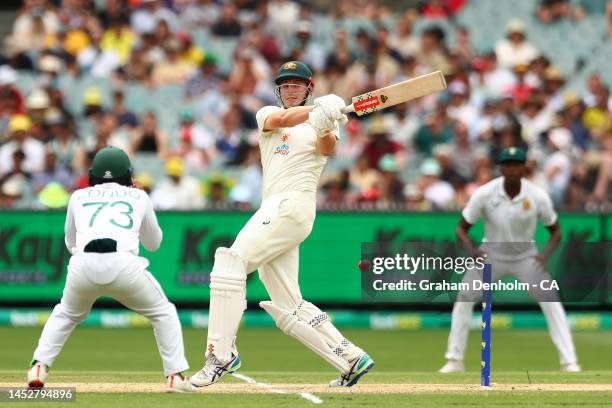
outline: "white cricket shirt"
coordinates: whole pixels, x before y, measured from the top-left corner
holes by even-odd
[[[83,252],[84,247],[93,239],[109,238],[117,241],[117,252],[131,252],[137,256],[140,240],[147,250],[154,251],[158,249],[162,239],[162,232],[160,228],[150,199],[146,192],[142,190],[123,186],[116,183],[103,183],[95,186],[77,190],[70,197],[65,225],[65,243],[72,254]]]
[[[327,156],[319,154],[316,150],[317,135],[315,131],[307,121],[294,127],[277,129],[266,132],[263,131],[266,118],[272,113],[283,109],[276,106],[267,106],[260,109],[256,115],[259,133],[259,142],[263,172],[263,199],[279,193],[294,191],[312,192],[314,198],[322,171],[327,161]],[[338,127],[335,133],[339,134]]]
[[[528,180],[521,179],[521,189],[518,195],[510,199],[503,187],[503,177],[499,177],[480,187],[472,195],[462,214],[467,222],[474,225],[481,216],[484,222],[485,234],[483,242],[501,244],[495,246],[497,255],[496,259],[504,259],[530,256],[535,253],[535,245],[509,245],[505,243],[532,243],[538,219],[546,226],[552,226],[557,220],[557,215],[553,208],[552,202],[546,191]],[[486,248],[487,252],[492,248],[489,244]]]

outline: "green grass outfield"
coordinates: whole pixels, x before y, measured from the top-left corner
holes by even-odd
[[[467,373],[441,376],[435,372],[444,362],[443,354],[448,334],[447,330],[405,331],[376,331],[351,329],[343,331],[345,335],[368,351],[378,365],[349,393],[315,393],[323,402],[323,407],[367,407],[385,403],[387,407],[404,406],[513,406],[520,407],[531,406],[602,407],[612,405],[612,391],[547,391],[544,385],[541,390],[525,391],[518,386],[516,390],[496,391],[494,386],[491,391],[457,391],[457,386],[445,392],[444,384],[479,385],[480,363],[479,331],[472,331],[466,361]],[[583,384],[586,390],[589,384],[612,384],[612,331],[581,331],[574,334],[577,350],[584,372],[579,374],[559,373],[557,352],[545,330],[499,330],[492,333],[492,382],[499,384]],[[53,367],[48,386],[58,383],[147,383],[160,384],[164,381],[152,331],[146,328],[122,329],[77,328]],[[338,374],[328,365],[296,341],[273,329],[241,329],[238,344],[243,362],[241,373],[261,382],[276,384],[325,384]],[[205,390],[194,395],[170,395],[155,393],[78,393],[76,403],[68,403],[64,406],[161,406],[167,404],[173,407],[248,407],[315,406],[294,392],[285,394],[263,393],[209,393]],[[41,329],[0,327],[0,383],[22,382]],[[192,367],[190,373],[201,367],[206,331],[187,328],[184,332],[187,357]],[[359,393],[359,385],[378,384],[427,384],[442,384],[442,386],[407,392]],[[224,383],[242,384],[239,380],[229,377]],[[369,385],[369,390],[376,389],[377,385]],[[19,408],[29,405],[20,402]]]

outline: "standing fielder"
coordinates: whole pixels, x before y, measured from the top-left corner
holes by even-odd
[[[181,327],[175,306],[169,302],[157,281],[146,269],[150,263],[144,258],[138,256],[139,240],[148,251],[156,251],[160,246],[162,235],[149,196],[142,190],[133,188],[131,163],[125,152],[115,147],[108,147],[99,151],[94,158],[89,174],[89,187],[75,191],[69,201],[65,226],[65,242],[72,256],[69,263],[66,283],[61,301],[54,309],[41,334],[27,378],[29,387],[43,387],[49,370],[76,325],[85,319],[96,299],[102,296],[110,296],[129,308],[147,317],[151,321],[167,380],[167,392],[189,392],[194,390],[182,373],[190,367],[185,359]]]
[[[205,366],[190,378],[192,384],[199,387],[213,384],[229,373],[236,371],[241,365],[235,343],[235,338],[241,317],[246,307],[246,276],[257,269],[271,300],[259,303],[274,319],[278,328],[297,339],[340,371],[340,377],[331,382],[330,386],[353,386],[375,363],[364,351],[347,340],[333,325],[328,315],[311,303],[302,299],[298,282],[299,246],[310,234],[315,217],[317,185],[328,155],[333,152],[339,132],[339,124],[345,124],[347,119],[341,112],[345,102],[334,94],[315,99],[314,106],[305,106],[313,90],[312,73],[306,65],[297,61],[290,61],[282,65],[275,78],[277,96],[282,107],[272,106],[263,107],[256,113],[263,171],[263,200],[260,208],[241,230],[231,248],[217,248],[211,276],[209,322]]]
[[[515,276],[519,281],[529,283],[530,288],[551,277],[546,269],[546,261],[561,238],[561,230],[550,198],[545,191],[531,182],[522,178],[526,156],[524,151],[512,146],[502,152],[500,159],[502,177],[493,180],[477,189],[472,196],[462,214],[462,218],[457,228],[457,236],[460,242],[477,256],[485,256],[480,250],[484,250],[492,266],[492,281],[496,281],[506,275]],[[561,371],[579,372],[580,370],[565,312],[556,292],[536,290],[529,290],[530,296],[539,303],[547,321],[550,335],[560,355]],[[463,359],[467,342],[469,323],[474,303],[481,297],[480,291],[464,291],[459,294],[452,313],[452,322],[446,355],[447,363],[438,371],[441,373],[464,372]],[[544,251],[538,255],[533,239],[538,219],[542,222],[551,235]],[[482,217],[484,221],[485,231],[484,243],[479,250],[475,248],[468,235],[468,230]],[[473,269],[467,272],[463,282],[471,282],[481,279],[481,271]]]

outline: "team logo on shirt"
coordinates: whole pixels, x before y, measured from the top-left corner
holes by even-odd
[[[524,211],[528,211],[531,207],[531,205],[530,201],[526,198],[523,202],[523,209]]]
[[[280,139],[281,143],[280,145],[276,146],[274,153],[274,155],[278,154],[284,156],[288,155],[290,151],[290,146],[287,144],[289,136],[287,133],[281,135]]]

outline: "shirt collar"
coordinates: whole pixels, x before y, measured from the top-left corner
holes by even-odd
[[[515,202],[521,201],[525,196],[525,184],[522,178],[521,181],[521,188],[519,192],[514,198],[510,199],[510,198],[507,194],[504,188],[504,179],[505,178],[501,177],[501,183],[499,184],[498,191],[497,190],[498,195],[508,200],[508,201]]]

